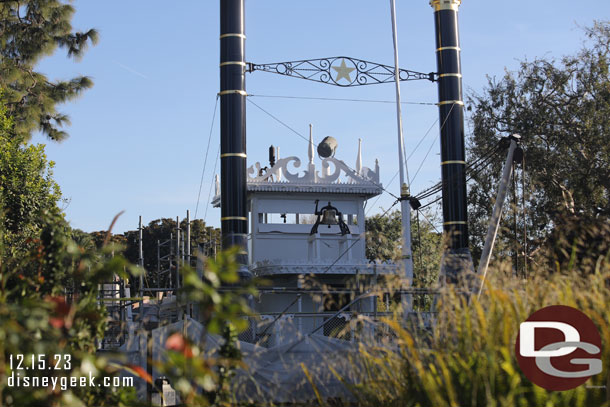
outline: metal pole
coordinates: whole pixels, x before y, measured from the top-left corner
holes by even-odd
[[[394,52],[396,99],[398,138],[399,171],[402,223],[402,259],[404,263],[404,276],[412,284],[413,274],[413,266],[411,240],[411,226],[409,196],[409,187],[405,181],[405,171],[406,163],[404,163],[404,152],[405,150],[403,136],[403,128],[401,106],[400,83],[400,75],[398,55],[396,18],[395,7],[395,0],[390,0]]]
[[[517,212],[518,208],[517,199],[516,176],[513,176],[512,179],[513,189],[512,193],[513,195],[513,217],[514,239],[514,254],[515,272],[515,276],[518,277],[519,275],[519,258],[518,225]],[[513,175],[515,175],[515,171],[516,167],[514,161],[512,162],[513,170]]]
[[[495,242],[500,221],[503,204],[505,199],[509,181],[512,172],[514,151],[517,146],[518,134],[511,137],[510,146],[504,166],[502,175],[498,189],[497,197],[495,202],[486,237],[477,273],[482,276],[481,284],[477,295],[480,296],[483,288],[491,255]]]
[[[173,281],[172,270],[172,264],[174,260],[174,256],[173,258],[174,252],[173,237],[173,233],[170,233],[169,249],[168,262],[168,266],[169,270],[168,271],[169,281],[169,285],[170,287],[174,287]]]
[[[176,244],[175,248],[176,252],[175,253],[176,275],[176,288],[180,288],[180,278],[179,274],[180,268],[180,243],[181,239],[180,232],[181,232],[180,228],[179,217],[176,217]]]
[[[523,250],[524,262],[523,277],[527,279],[527,252],[528,248],[527,243],[527,215],[526,200],[525,177],[525,156],[523,156],[522,163],[521,179],[522,197],[523,222]]]
[[[430,4],[434,9],[438,82],[441,159],[442,185],[443,227],[447,245],[441,264],[441,274],[450,282],[457,282],[458,275],[467,269],[472,271],[472,262],[468,244],[466,174],[463,101],[458,18],[458,10],[461,0],[430,0]]]
[[[143,239],[142,216],[139,216],[138,239],[139,253],[138,264],[141,269],[141,273],[145,273],[144,272],[143,243],[142,244]],[[143,320],[143,274],[140,274],[139,279],[139,295],[140,299],[139,304],[139,318],[141,323]]]
[[[175,295],[177,311],[177,317],[180,321],[183,317],[183,313],[180,304],[181,291],[180,270],[182,265],[180,260],[184,261],[183,256],[181,260],[181,257],[183,254],[183,250],[181,251],[181,232],[179,218],[177,215],[176,220],[176,253],[175,257],[176,261],[176,288],[179,290],[176,290]]]
[[[245,53],[245,0],[220,0],[220,90],[221,164],[221,213],[222,245],[224,249],[235,246],[239,247],[238,261],[245,266],[248,260],[247,245],[248,221],[246,178],[246,100],[245,77],[246,68]],[[239,272],[242,279],[252,278],[246,267],[242,267]]]
[[[187,210],[186,217],[187,228],[186,233],[186,253],[187,265],[191,267],[191,231],[190,216],[190,212],[191,211]]]

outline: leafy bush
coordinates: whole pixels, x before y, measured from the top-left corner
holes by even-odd
[[[120,255],[110,256],[117,247],[107,246],[101,251],[86,249],[76,244],[70,237],[69,229],[61,216],[48,213],[43,218],[40,236],[32,241],[30,250],[18,256],[12,256],[10,262],[5,261],[7,257],[4,243],[0,247],[0,402],[6,406],[45,406],[122,405],[123,391],[102,387],[78,387],[69,389],[36,387],[8,386],[8,378],[19,373],[31,376],[61,378],[88,376],[90,372],[100,380],[106,376],[115,376],[118,372],[117,367],[109,363],[108,359],[96,355],[97,343],[103,336],[106,324],[106,315],[104,307],[98,303],[98,285],[112,280],[114,275],[127,276],[126,270],[137,271]],[[56,355],[69,355],[71,369],[17,371],[14,359],[19,355],[24,355],[27,367],[32,356],[46,355],[45,366],[54,366]]]

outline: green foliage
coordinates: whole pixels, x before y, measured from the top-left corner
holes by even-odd
[[[114,376],[127,368],[96,354],[98,342],[105,336],[107,318],[105,308],[98,300],[100,285],[114,280],[117,275],[127,280],[141,271],[120,254],[126,248],[120,243],[134,243],[135,231],[124,236],[103,232],[89,234],[69,227],[57,205],[61,196],[58,186],[52,178],[52,163],[47,161],[43,146],[27,146],[23,137],[18,135],[4,105],[0,105],[0,296],[0,406],[137,406],[133,389],[98,387],[55,388],[52,392],[43,387],[8,386],[8,378],[17,373],[65,380],[71,377],[86,377],[91,373],[100,384],[104,377]],[[229,383],[241,359],[236,347],[236,332],[245,328],[246,320],[241,317],[248,311],[245,296],[253,291],[250,285],[220,293],[221,286],[237,283],[237,266],[233,252],[219,254],[216,261],[208,260],[203,279],[189,267],[183,268],[183,289],[178,297],[182,304],[196,302],[207,332],[224,334],[225,341],[216,358],[203,357],[203,349],[190,345],[184,341],[181,350],[169,349],[169,364],[159,367],[167,375],[185,400],[202,405],[221,404],[230,399]],[[46,355],[46,366],[54,362],[54,355],[69,355],[72,369],[17,371],[14,361],[17,355],[24,355],[26,362],[34,355]],[[156,239],[166,239],[175,227],[170,219],[152,222],[144,231],[146,240],[156,247]],[[196,220],[192,225],[194,242],[201,242],[219,233]],[[134,245],[126,253],[133,255]]]
[[[60,128],[65,124],[69,124],[69,117],[56,110],[56,106],[80,95],[82,91],[92,86],[91,78],[82,76],[63,81],[50,81],[45,75],[34,70],[37,63],[44,57],[53,54],[58,46],[67,50],[67,57],[81,58],[89,43],[97,43],[97,32],[92,29],[85,32],[73,32],[70,23],[75,10],[70,1],[52,0],[26,0],[22,1],[0,1],[0,85],[6,93],[8,112],[14,119],[14,131],[16,135],[27,141],[34,130],[40,130],[52,140],[63,140],[68,134]]]
[[[499,137],[516,133],[522,136],[522,145],[525,152],[525,168],[521,167],[517,169],[518,184],[511,191],[507,201],[516,201],[519,207],[506,210],[497,244],[497,253],[510,254],[508,247],[514,237],[513,226],[516,217],[520,236],[525,225],[528,233],[527,252],[528,257],[540,247],[549,233],[566,213],[591,222],[607,223],[610,218],[610,145],[607,138],[610,133],[610,22],[601,20],[585,31],[588,40],[582,50],[575,55],[563,57],[559,60],[543,58],[522,62],[518,72],[507,72],[500,80],[490,79],[485,93],[468,98],[472,113],[473,132],[469,148],[470,160],[481,158],[497,144]],[[479,257],[505,155],[503,151],[496,155],[492,165],[475,176],[469,192],[470,228],[474,244],[472,257]],[[526,224],[520,207],[521,199],[525,200]],[[520,188],[522,179],[525,188]]]
[[[468,407],[472,406],[509,407],[543,406],[548,407],[601,407],[610,405],[610,395],[607,388],[609,377],[610,347],[603,346],[602,353],[603,372],[592,377],[586,384],[569,391],[547,391],[535,385],[523,375],[514,356],[515,343],[520,323],[526,320],[531,313],[545,306],[561,304],[579,309],[591,318],[600,330],[603,344],[610,343],[610,292],[607,287],[610,280],[610,264],[607,258],[590,270],[581,270],[582,273],[558,273],[551,275],[542,272],[527,281],[515,279],[510,271],[510,264],[504,264],[490,270],[491,279],[480,299],[475,297],[467,298],[451,286],[441,294],[436,320],[428,330],[407,329],[399,319],[390,319],[386,321],[398,339],[397,347],[386,346],[371,348],[363,345],[359,362],[360,384],[352,389],[359,406],[403,406]]]
[[[547,270],[567,272],[589,272],[595,269],[595,265],[610,254],[610,222],[601,222],[596,219],[588,219],[573,215],[566,215],[556,221],[556,226],[550,234],[535,259],[540,266],[545,266]]]
[[[3,229],[2,242],[6,250],[4,254],[7,258],[14,258],[22,253],[31,249],[34,240],[40,236],[44,220],[46,215],[61,216],[57,205],[61,197],[60,189],[52,177],[53,162],[47,159],[44,149],[44,145],[24,145],[22,137],[15,135],[12,117],[8,116],[7,111],[2,101],[4,93],[0,92],[0,220]]]
[[[255,294],[253,281],[240,283],[238,273],[239,265],[236,260],[236,249],[230,249],[219,253],[216,259],[207,258],[202,277],[188,267],[183,270],[183,293],[187,301],[198,304],[200,319],[210,334],[221,334],[226,324],[231,322],[238,331],[242,331],[247,328],[248,321],[240,317],[248,312],[246,296]],[[231,290],[220,292],[221,287],[231,287]]]
[[[204,336],[198,344],[176,332],[166,340],[167,362],[156,366],[169,380],[175,390],[179,392],[182,402],[189,406],[227,406],[234,402],[230,385],[230,381],[238,367],[242,367],[241,355],[236,346],[238,332],[242,331],[248,327],[248,320],[243,317],[251,313],[247,303],[247,297],[256,294],[253,282],[240,282],[237,272],[239,266],[235,259],[237,250],[227,250],[219,253],[216,260],[208,258],[202,279],[192,268],[186,267],[182,269],[183,285],[181,301],[194,304],[200,320],[204,326],[204,334],[222,334],[223,341],[217,352],[207,349]],[[230,286],[230,290],[220,290]]]
[[[394,260],[400,258],[400,243],[402,238],[401,233],[401,212],[397,210],[390,213],[386,216],[377,215],[367,218],[365,222],[366,232],[366,258],[372,261],[378,260],[383,261]]]
[[[103,387],[83,387],[49,390],[43,387],[8,386],[8,378],[16,374],[55,378],[60,381],[75,377],[87,376],[91,372],[100,381],[117,373],[117,367],[110,364],[106,357],[96,357],[97,341],[103,337],[106,323],[105,309],[97,300],[98,284],[109,281],[116,275],[125,275],[125,270],[136,270],[123,257],[110,255],[117,247],[108,246],[98,251],[88,235],[80,231],[71,230],[57,205],[61,195],[58,187],[52,177],[53,163],[47,160],[43,145],[27,145],[23,136],[16,133],[13,118],[8,115],[4,104],[0,102],[0,406],[46,406],[121,405],[128,398],[123,390]],[[55,366],[55,354],[70,357],[70,369],[17,371],[15,361],[18,355],[25,356],[25,367],[30,364],[31,356],[45,355],[45,366]],[[0,101],[5,93],[0,92]]]
[[[411,226],[412,246],[415,278],[414,285],[418,287],[427,287],[437,281],[438,273],[440,267],[441,241],[441,236],[431,223],[435,221],[434,215],[427,211],[420,213],[416,212],[412,213]],[[396,210],[385,216],[376,215],[366,219],[366,257],[371,261],[397,261],[401,256],[401,216],[400,211]]]
[[[110,281],[115,274],[126,277],[125,270],[138,271],[122,257],[109,255],[117,248],[109,246],[100,251],[89,246],[80,246],[70,238],[71,233],[61,215],[46,213],[41,216],[40,236],[33,240],[31,249],[17,256],[13,253],[7,256],[7,245],[0,245],[0,404],[8,406],[44,406],[121,405],[122,390],[103,387],[79,387],[49,392],[46,388],[25,388],[21,386],[8,387],[7,379],[16,371],[10,367],[10,358],[20,354],[25,355],[26,361],[33,355],[46,354],[46,366],[53,362],[54,355],[70,355],[71,369],[61,370],[29,370],[24,373],[30,376],[44,376],[58,378],[88,376],[89,372],[96,376],[99,384],[103,377],[117,375],[117,367],[108,362],[108,358],[96,356],[97,342],[104,334],[106,322],[106,312],[97,300],[99,284]],[[0,233],[5,233],[5,227],[1,225]]]

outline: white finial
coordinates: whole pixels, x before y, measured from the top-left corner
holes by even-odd
[[[215,176],[215,194],[216,196],[220,195],[221,191],[220,190],[220,186],[219,177],[217,173]]]
[[[314,152],[313,133],[313,128],[312,124],[309,124],[309,148],[308,152],[309,162],[310,164],[314,164]]]
[[[359,138],[358,143],[358,150],[356,162],[356,173],[359,175],[361,175],[362,167],[362,152],[361,150],[362,140],[363,139]]]

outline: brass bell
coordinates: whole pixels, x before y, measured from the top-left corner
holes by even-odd
[[[323,209],[322,212],[322,218],[320,222],[322,224],[327,225],[330,227],[332,225],[336,225],[338,224],[337,217],[337,213],[336,209],[332,209],[328,208],[330,209]]]
[[[316,200],[315,212],[313,213],[318,217],[312,228],[309,235],[313,235],[318,233],[318,226],[321,224],[328,225],[328,229],[333,225],[339,225],[340,230],[342,235],[350,233],[348,226],[344,222],[342,217],[342,213],[338,211],[338,209],[332,206],[330,201],[328,205],[324,207],[318,212],[318,206],[319,200]]]

